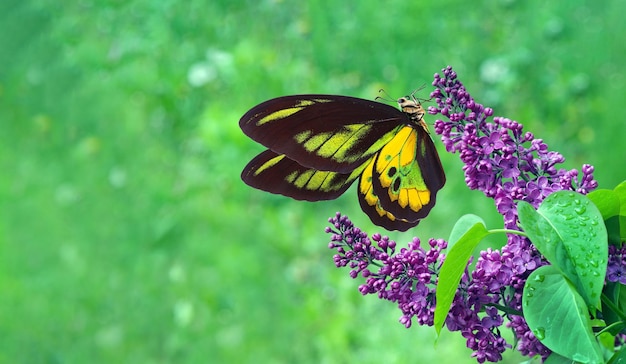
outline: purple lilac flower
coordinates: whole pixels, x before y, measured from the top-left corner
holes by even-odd
[[[352,269],[350,273],[352,278],[356,278],[359,274],[366,279],[365,284],[359,286],[359,290],[363,295],[376,293],[380,298],[397,303],[402,312],[400,322],[408,328],[412,325],[412,319],[415,317],[420,325],[433,325],[436,278],[445,256],[440,252],[447,247],[447,241],[433,239],[429,240],[430,250],[426,251],[421,247],[419,238],[415,238],[409,243],[408,248],[403,248],[396,252],[396,243],[385,236],[378,234],[373,234],[372,239],[377,245],[373,246],[367,234],[356,228],[348,218],[338,213],[328,221],[334,226],[326,229],[327,233],[333,233],[329,247],[337,250],[334,260],[337,267],[348,266]]]
[[[522,124],[503,117],[495,117],[489,122],[494,110],[475,102],[458,79],[450,66],[435,75],[431,97],[438,105],[429,107],[429,114],[443,116],[446,120],[436,120],[434,130],[439,134],[448,152],[459,153],[467,186],[471,189],[477,189],[493,200],[499,213],[503,215],[505,228],[518,230],[517,201],[524,200],[536,207],[553,191],[570,190],[585,194],[597,187],[592,166],[583,164],[580,179],[578,171],[556,168],[565,161],[561,154],[549,150],[546,144],[529,132],[524,132]],[[530,272],[547,263],[527,238],[509,233],[507,244],[500,250],[491,249],[481,252],[472,271],[467,270],[463,276],[445,323],[449,331],[460,331],[479,363],[501,361],[501,354],[512,346],[502,338],[499,329],[508,318],[507,326],[515,333],[517,342],[516,349],[525,355],[547,357],[551,352],[537,340],[520,314],[524,283]],[[421,325],[432,325],[435,305],[435,292],[439,270],[445,258],[443,251],[447,246],[446,241],[430,239],[428,252],[421,248],[419,239],[415,238],[407,247],[396,251],[396,243],[379,234],[372,235],[371,242],[366,233],[355,227],[347,217],[339,213],[328,221],[333,225],[326,231],[333,234],[329,247],[338,251],[333,260],[338,267],[349,266],[351,278],[363,277],[367,281],[358,288],[363,295],[375,293],[381,298],[397,303],[402,312],[400,322],[408,328],[414,319]],[[609,279],[626,283],[625,253],[609,261]]]
[[[608,282],[618,282],[621,284],[626,284],[626,245],[619,248],[613,245],[609,245],[609,257],[607,269],[607,278],[606,278]]]

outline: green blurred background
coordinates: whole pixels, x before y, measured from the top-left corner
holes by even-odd
[[[416,327],[407,330],[397,322],[400,314],[395,305],[360,295],[347,270],[335,269],[324,230],[326,219],[340,209],[369,232],[379,232],[359,210],[354,189],[336,201],[308,204],[250,189],[239,180],[240,170],[262,147],[243,136],[236,123],[251,106],[275,96],[302,93],[334,93],[374,99],[382,87],[395,98],[427,84],[420,97],[428,97],[433,74],[451,64],[477,101],[494,108],[496,113],[519,121],[567,158],[565,168],[579,168],[582,163],[595,164],[600,187],[611,188],[624,178],[626,127],[619,111],[625,100],[626,30],[624,1],[543,0],[437,1],[197,1],[193,0],[35,1],[3,0],[0,4],[0,177],[0,361],[8,363],[193,363],[197,362],[322,363],[395,363],[406,362],[473,363],[459,333],[445,333],[435,346],[433,329]],[[414,232],[390,234],[403,246],[412,237],[447,237],[455,219],[470,211],[486,217],[493,228],[501,224],[491,202],[464,187],[460,162],[436,141],[449,181],[432,213]],[[506,362],[520,362],[520,356],[508,352]]]

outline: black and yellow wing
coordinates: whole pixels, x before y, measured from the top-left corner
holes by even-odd
[[[398,101],[402,110],[377,102],[345,96],[325,95],[296,95],[273,99],[255,106],[240,119],[240,126],[246,134],[269,149],[255,157],[244,169],[241,176],[244,182],[255,188],[301,200],[313,201],[334,199],[343,193],[359,177],[358,195],[361,207],[374,223],[387,229],[404,231],[417,225],[428,213],[435,203],[437,191],[443,187],[445,176],[436,150],[423,120],[424,110],[415,99],[403,98]]]
[[[244,133],[254,140],[277,153],[282,154],[304,166],[320,170],[348,173],[360,166],[377,152],[395,135],[397,129],[403,125],[407,118],[403,112],[391,106],[381,103],[352,97],[331,95],[295,95],[272,99],[255,106],[242,117],[239,124]]]
[[[445,185],[445,175],[433,143],[427,131],[421,127],[405,126],[397,133],[395,137],[380,150],[373,163],[373,190],[379,198],[381,207],[398,219],[414,222],[426,217],[436,202],[436,193]]]
[[[379,199],[375,192],[372,184],[373,180],[373,173],[374,159],[371,159],[363,171],[360,177],[358,187],[358,196],[361,209],[365,212],[373,223],[388,230],[394,230],[405,231],[412,227],[416,226],[419,222],[414,222],[396,218],[395,216],[387,211],[383,208]]]
[[[288,158],[283,154],[278,154],[271,150],[266,150],[254,158],[244,169],[241,177],[244,182],[252,187],[276,194],[287,196],[298,200],[315,201],[335,199],[345,192],[361,173],[363,168],[358,168],[350,173],[344,173],[317,170],[303,166]]]

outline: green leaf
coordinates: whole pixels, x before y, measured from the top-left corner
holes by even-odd
[[[522,298],[522,305],[526,322],[536,337],[548,348],[562,356],[583,363],[603,363],[602,350],[594,336],[588,314],[588,308],[583,298],[566,278],[553,266],[543,266],[532,272],[526,282]]]
[[[521,226],[537,248],[555,268],[559,269],[565,276],[573,282],[589,306],[595,309],[599,307],[601,293],[606,272],[608,256],[607,232],[600,213],[595,205],[586,196],[570,191],[558,191],[548,196],[537,210],[523,200],[518,203],[518,212]]]
[[[621,248],[624,239],[620,233],[620,222],[621,216],[614,216],[604,221],[607,231],[609,244],[614,245],[619,248]]]
[[[543,363],[544,364],[577,364],[573,360],[560,355],[554,352],[552,352]]]
[[[591,192],[587,196],[596,206],[602,215],[604,221],[614,216],[619,215],[620,211],[620,203],[618,194],[614,190],[601,189]]]
[[[610,330],[603,329],[602,332],[596,333],[595,334],[597,341],[602,348],[604,353],[612,353],[615,351],[615,347],[616,337],[617,333],[613,334]],[[619,325],[615,324],[623,329],[624,325]],[[602,326],[605,324],[601,323],[598,325]],[[595,326],[599,326],[593,323],[591,323]]]
[[[479,223],[485,226],[484,220],[480,217],[476,215],[472,214],[466,214],[461,217],[455,224],[450,234],[448,241],[448,249],[451,249],[462,236],[473,227],[478,223]]]
[[[626,363],[626,346],[623,346],[618,352],[614,354],[608,362],[608,364],[622,364]]]
[[[620,288],[618,294],[619,294],[618,298],[614,301],[622,312],[626,312],[626,286],[620,284],[619,287]]]
[[[620,306],[621,293],[623,285],[617,282],[607,282],[603,290],[603,294],[608,298],[608,300],[614,304],[618,307]],[[607,326],[609,326],[615,323],[621,322],[621,318],[619,317],[618,313],[613,310],[610,305],[605,304],[605,300],[602,300],[602,309],[603,317],[605,321]],[[610,331],[615,334],[617,332]]]
[[[470,217],[474,215],[464,215],[457,223],[453,229],[453,234],[451,234],[451,238],[460,231],[465,231],[449,249],[445,260],[440,272],[436,292],[436,306],[434,316],[434,324],[437,334],[441,331],[453,300],[462,275],[468,263],[470,257],[474,249],[485,236],[489,234],[481,218]],[[468,229],[468,221],[473,220],[475,221]]]

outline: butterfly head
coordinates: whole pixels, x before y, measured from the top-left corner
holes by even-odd
[[[422,126],[426,130],[428,130],[426,125],[422,119],[426,112],[419,101],[415,97],[411,96],[406,96],[398,99],[397,101],[399,106],[404,113],[408,116],[412,123]]]

